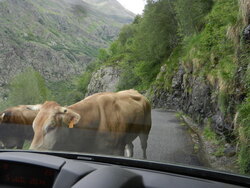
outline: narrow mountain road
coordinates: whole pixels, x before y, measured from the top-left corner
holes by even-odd
[[[187,127],[181,124],[181,123],[176,117],[174,112],[169,112],[158,109],[154,109],[152,112],[152,126],[151,131],[149,135],[147,153],[147,159],[149,160],[165,162],[174,163],[180,163],[190,165],[200,166],[202,165],[198,158],[194,152],[194,145]],[[142,152],[140,142],[138,138],[133,142],[134,146],[134,158],[142,158]]]

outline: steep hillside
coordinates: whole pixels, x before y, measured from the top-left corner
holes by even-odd
[[[202,31],[184,39],[180,47],[175,49],[170,57],[162,67],[160,72],[156,80],[150,89],[152,103],[156,107],[163,107],[177,110],[189,115],[197,124],[197,128],[203,137],[209,141],[213,149],[207,149],[213,157],[209,159],[213,168],[235,171],[235,165],[238,164],[239,168],[242,173],[250,173],[250,144],[249,140],[250,136],[249,121],[250,114],[249,91],[250,85],[249,72],[250,68],[249,57],[249,28],[249,1],[223,0],[216,1],[212,10],[206,18],[206,25]],[[225,159],[225,155],[229,155],[229,164]],[[208,148],[210,144],[206,143],[204,148]]]
[[[120,72],[120,77],[116,90],[132,88],[137,89],[147,94],[155,108],[162,108],[173,109],[189,116],[196,124],[197,131],[205,141],[204,148],[210,147],[211,161],[211,166],[217,169],[230,170],[235,172],[250,173],[250,129],[249,125],[250,117],[250,49],[250,0],[177,0],[173,1],[148,1],[142,16],[137,16],[132,24],[123,27],[117,40],[113,42],[108,50],[102,50],[98,57],[98,61],[103,65],[119,68]]]
[[[21,72],[29,66],[40,72],[45,79],[53,82],[65,80],[76,75],[79,75],[97,54],[99,48],[105,48],[111,41],[115,39],[120,29],[124,23],[129,23],[132,19],[133,15],[129,13],[121,7],[113,7],[112,10],[117,8],[121,9],[119,16],[114,16],[112,12],[104,11],[88,3],[81,0],[21,0],[0,0],[0,61],[1,71],[0,78],[1,96],[5,95],[3,89],[14,75]],[[110,2],[108,1],[101,7],[107,11],[110,6]]]

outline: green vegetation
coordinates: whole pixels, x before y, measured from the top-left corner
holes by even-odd
[[[249,45],[245,45],[238,40],[244,26],[242,16],[239,11],[238,0],[219,0],[215,1],[193,0],[159,1],[147,0],[148,3],[142,16],[137,16],[132,24],[124,26],[119,35],[118,39],[112,43],[109,49],[105,50],[100,50],[97,61],[99,66],[109,65],[118,67],[122,70],[120,81],[117,89],[120,90],[131,88],[137,89],[143,92],[151,87],[151,93],[156,89],[160,89],[172,93],[172,80],[179,67],[183,67],[185,71],[183,78],[186,92],[192,95],[192,88],[189,83],[189,79],[201,78],[212,88],[211,91],[218,109],[220,111],[227,122],[232,124],[233,119],[238,109],[239,113],[238,127],[236,130],[229,133],[229,137],[238,138],[230,141],[234,143],[238,141],[240,151],[238,155],[239,162],[242,173],[250,173],[250,134],[249,123],[250,105],[249,82],[250,78],[249,65]],[[204,130],[204,136],[220,145],[214,155],[219,156],[223,155],[225,139],[227,140],[228,134],[221,137],[216,134],[211,128],[206,127]],[[245,72],[241,73],[240,79],[238,71],[240,67],[243,67]],[[162,65],[164,70],[158,74]],[[248,96],[247,100],[244,96]]]
[[[211,129],[209,125],[207,125],[204,129],[203,134],[206,139],[211,141],[215,141],[217,137],[216,133],[213,131]]]
[[[100,62],[96,61],[91,63],[87,66],[85,71],[79,76],[75,76],[65,81],[50,82],[49,81],[48,86],[52,92],[53,96],[54,96],[54,100],[59,101],[61,105],[70,105],[84,99],[87,89],[89,83],[93,72],[97,70],[100,66]],[[100,51],[105,51],[106,50],[102,50]],[[99,53],[102,54],[101,52]]]
[[[177,27],[173,8],[173,4],[166,1],[156,1],[158,2],[148,1],[143,16],[137,16],[132,24],[124,26],[119,35],[119,38],[111,44],[110,48],[106,52],[106,57],[104,51],[100,51],[99,60],[104,65],[114,65],[119,67],[122,71],[120,82],[118,85],[118,90],[132,88],[136,88],[140,90],[144,90],[148,88],[155,78],[158,73],[163,62],[171,53],[171,52],[177,44],[178,39],[177,34]]]
[[[203,30],[200,32],[185,38],[183,42],[183,66],[188,70],[194,70],[193,74],[197,76],[202,76],[206,78],[213,87],[218,88],[214,91],[213,95],[217,96],[218,107],[225,117],[232,117],[236,112],[232,106],[232,105],[236,105],[231,97],[239,95],[235,89],[236,85],[235,81],[237,76],[236,72],[240,62],[245,60],[238,59],[235,52],[238,50],[238,45],[235,41],[236,36],[230,36],[229,28],[238,27],[240,32],[242,26],[240,23],[238,2],[234,0],[221,0],[215,2],[212,10],[205,19],[206,23]],[[238,157],[240,168],[242,173],[250,173],[250,147],[249,114],[250,114],[248,98],[240,106],[239,115],[239,119],[240,126],[237,133],[235,133],[238,138],[237,142],[240,144]],[[204,136],[212,140],[218,144],[218,148],[214,155],[217,156],[222,156],[224,149],[223,144],[225,141],[217,136],[210,128],[205,127],[204,132]],[[247,78],[242,78],[244,83],[249,86],[249,82],[247,83]],[[246,57],[249,57],[249,54],[245,54]],[[249,75],[246,72],[245,75]]]
[[[179,58],[183,50],[182,43],[182,38],[187,35],[188,36],[198,32],[204,27],[206,14],[208,13],[212,6],[213,2],[212,0],[206,1],[199,0],[199,1],[190,0],[184,3],[181,1],[154,1],[148,0],[144,12],[143,16],[137,16],[132,24],[124,26],[121,31],[118,38],[105,53],[107,54],[103,60],[104,51],[101,51],[99,61],[104,65],[109,65],[118,66],[122,71],[121,77],[117,89],[119,90],[131,88],[135,88],[141,91],[145,91],[153,83],[163,64],[167,64],[167,72],[165,80],[169,80],[163,87],[169,88],[171,84],[171,79],[178,67],[179,63]],[[189,15],[189,22],[186,22],[186,15]],[[192,5],[192,10],[186,7]]]
[[[213,4],[213,0],[205,0],[207,1],[201,0],[188,0],[184,1],[180,0],[176,0],[174,4],[175,6],[176,16],[178,21],[179,27],[178,29],[181,36],[188,36],[192,35],[201,31],[205,24],[206,23],[205,18],[206,14],[211,10]]]
[[[212,130],[210,126],[211,126],[210,123],[207,125],[206,125],[203,131],[203,133],[205,140],[207,140],[212,144],[214,145],[214,149],[215,151],[211,154],[217,157],[221,157],[224,156],[225,147],[224,147],[226,142],[225,141],[225,140],[220,137]]]
[[[61,105],[70,105],[74,103],[75,99],[76,96],[71,95],[75,88],[75,84],[74,86],[73,81],[71,81],[75,79],[72,78],[72,80],[70,79],[71,80],[58,81],[52,82],[48,82],[47,85],[52,94],[53,98],[51,99],[56,101]]]
[[[5,104],[2,104],[1,109],[5,108],[8,106],[14,106],[22,104],[37,104],[42,103],[46,100],[52,98],[51,94],[49,90],[46,86],[45,82],[42,76],[37,72],[31,68],[27,68],[24,72],[17,75],[13,78],[10,84],[10,90],[9,95],[7,101],[5,101]]]
[[[245,99],[242,102],[238,107],[238,119],[237,123],[238,125],[236,129],[236,133],[238,136],[239,148],[238,161],[241,168],[241,172],[244,173],[250,174],[250,67],[249,63],[250,57],[250,46],[248,42],[247,44],[243,42],[241,44],[241,50],[242,50],[240,58],[240,62],[241,66],[245,69],[245,73],[241,81],[242,81],[245,87],[246,93],[242,91],[239,92],[239,95],[246,95]]]
[[[240,145],[240,151],[238,155],[239,156],[238,158],[242,173],[246,173],[250,174],[250,93],[249,91],[248,96],[244,102],[240,105],[239,114],[239,121],[240,125],[238,129],[238,134],[239,134],[238,138]],[[250,86],[250,84],[247,85]]]
[[[182,57],[183,51],[183,50],[181,46],[177,46],[173,51],[169,57],[169,58],[164,61],[164,63],[166,66],[166,71],[164,75],[161,79],[164,79],[164,82],[163,89],[170,91],[171,91],[172,87],[172,79],[179,67],[179,62],[181,55]],[[156,80],[155,83],[156,85],[158,81],[162,82],[160,80]],[[161,84],[159,83],[158,83],[159,85]]]
[[[25,150],[29,150],[30,144],[31,146],[31,141],[25,140],[24,144],[22,149]]]
[[[231,82],[232,82],[236,67],[234,60],[234,52],[235,48],[233,41],[229,40],[226,34],[229,26],[236,24],[238,13],[238,5],[236,0],[223,1],[221,0],[216,2],[212,10],[206,18],[207,23],[204,29],[200,33],[193,35],[188,38],[184,39],[184,49],[186,49],[186,55],[184,55],[184,66],[188,68],[188,63],[192,62],[195,73],[206,76],[210,75],[214,79],[218,79],[220,83],[220,88],[224,90],[224,91],[229,88]]]

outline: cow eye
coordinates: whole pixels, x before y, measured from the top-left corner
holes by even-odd
[[[67,109],[64,109],[64,113],[68,112],[67,111]]]
[[[52,125],[48,125],[47,127],[46,125],[45,132],[46,133],[48,133],[54,129],[55,129],[56,126]]]

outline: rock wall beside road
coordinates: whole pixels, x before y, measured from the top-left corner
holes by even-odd
[[[162,108],[171,109],[179,111],[182,111],[190,116],[197,123],[201,126],[205,125],[210,124],[212,128],[219,134],[229,139],[231,138],[233,130],[234,113],[231,114],[223,112],[221,101],[223,96],[219,92],[218,85],[211,85],[208,80],[201,77],[198,77],[192,74],[187,71],[180,65],[180,66],[175,75],[173,76],[171,88],[167,90],[165,88],[158,85],[156,86],[152,86],[150,90],[151,95],[151,99],[154,108]],[[233,99],[232,100],[227,107],[230,108],[234,106],[237,101]]]
[[[93,73],[85,95],[85,97],[89,96],[95,93],[102,92],[112,92],[116,91],[116,87],[119,81],[120,76],[120,72],[118,68],[112,67],[106,67],[102,68]]]

